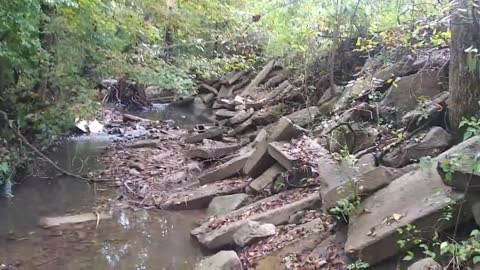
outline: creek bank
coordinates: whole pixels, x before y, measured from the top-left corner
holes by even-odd
[[[382,67],[374,69],[367,63],[363,73],[356,80],[326,91],[315,106],[307,106],[297,98],[303,95],[302,89],[289,82],[287,72],[270,60],[258,73],[232,72],[220,79],[201,83],[198,95],[189,98],[188,106],[212,108],[215,123],[198,125],[185,130],[165,121],[131,121],[123,124],[130,128],[141,126],[147,131],[133,142],[122,141],[106,151],[103,157],[110,166],[102,174],[117,177],[117,185],[123,192],[124,199],[138,207],[184,210],[210,208],[211,216],[190,232],[201,245],[213,251],[234,250],[242,263],[242,269],[266,269],[267,260],[280,256],[281,267],[287,269],[345,269],[350,260],[361,259],[373,266],[401,252],[397,242],[400,238],[396,230],[410,224],[423,228],[440,218],[442,209],[452,202],[464,203],[465,195],[453,188],[461,186],[446,183],[438,164],[451,155],[470,156],[480,143],[480,138],[471,139],[449,150],[454,144],[442,121],[448,104],[448,93],[445,89],[444,65],[433,65],[420,56],[412,65],[402,65],[403,58],[385,72]],[[347,237],[343,242],[330,245],[338,221],[327,213],[342,200],[359,200],[354,212],[343,213],[343,218],[349,221]],[[228,260],[219,259],[220,269],[238,269],[233,252],[228,252]],[[469,205],[475,202],[475,196],[469,195],[462,210],[465,222],[472,216]],[[275,107],[280,103],[297,104],[279,112]],[[429,166],[415,164],[426,156],[431,157]],[[444,222],[436,229],[443,231],[451,227],[452,223]],[[442,53],[433,63],[448,61]],[[421,102],[409,95],[422,96],[429,101]],[[218,201],[232,201],[219,210]],[[219,253],[206,260],[218,262]],[[468,169],[458,171],[468,177]],[[381,100],[373,100],[371,96],[380,96]],[[256,237],[239,237],[242,233]]]

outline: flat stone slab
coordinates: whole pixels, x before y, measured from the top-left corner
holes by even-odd
[[[85,213],[81,214],[64,216],[52,217],[42,217],[38,224],[44,228],[49,228],[62,225],[81,223],[100,220],[105,219],[110,219],[113,217],[109,214],[104,212],[96,214],[98,213]]]
[[[235,194],[230,195],[220,196],[213,198],[208,207],[207,214],[212,216],[218,216],[230,213],[230,212],[238,209],[249,203],[253,199],[250,195],[243,193]]]
[[[234,244],[233,234],[249,220],[276,225],[287,223],[290,216],[296,212],[302,210],[317,207],[320,202],[320,197],[314,193],[292,193],[292,191],[288,191],[264,199],[239,209],[219,218],[210,221],[203,224],[199,227],[191,231],[191,234],[197,238],[202,245],[210,249],[215,249]],[[302,194],[297,198],[294,194]]]
[[[276,234],[276,229],[275,225],[266,223],[264,224],[254,221],[250,221],[250,220],[245,223],[234,233],[233,238],[236,245],[240,247],[243,247],[247,245],[256,240],[267,237],[272,236]]]
[[[268,137],[262,137],[257,143],[255,149],[252,154],[248,159],[245,164],[243,171],[248,175],[255,178],[259,176],[275,163],[275,160],[269,155],[268,150]]]
[[[311,106],[311,107],[306,108],[295,112],[291,114],[286,116],[286,118],[290,119],[293,123],[302,127],[303,127],[313,122],[316,116],[320,114],[320,112],[319,107],[315,106]]]
[[[230,179],[219,182],[179,191],[180,192],[172,192],[157,203],[158,207],[162,209],[173,210],[185,210],[202,209],[207,208],[210,203],[215,197],[228,195],[238,193],[246,186],[247,182],[241,179]]]
[[[242,264],[240,260],[235,251],[230,250],[226,251],[224,250],[202,260],[195,266],[194,270],[242,270]]]
[[[279,164],[275,164],[268,169],[262,174],[251,182],[250,181],[249,187],[258,192],[261,191],[269,186],[278,175],[286,171],[284,167]]]
[[[227,109],[219,109],[214,112],[215,116],[219,119],[228,119],[234,117],[237,113],[236,111],[232,111]]]
[[[397,242],[403,237],[395,230],[409,224],[416,225],[419,231],[428,231],[439,219],[443,213],[443,209],[453,201],[458,201],[463,198],[463,193],[452,191],[450,187],[444,185],[440,176],[437,172],[434,164],[429,168],[422,168],[402,176],[383,189],[377,192],[361,203],[357,214],[351,217],[348,229],[348,238],[344,248],[348,254],[358,257],[372,265],[373,265],[400,252],[400,248]],[[453,225],[454,220],[444,224],[443,229]],[[362,209],[367,210],[366,214]]]
[[[186,156],[192,158],[211,159],[223,157],[227,156],[234,153],[243,146],[239,144],[229,144],[221,142],[213,141],[204,141],[204,144],[197,147],[191,149],[186,152]]]
[[[225,179],[237,174],[241,171],[245,164],[248,158],[251,156],[252,152],[250,152],[234,157],[225,163],[222,164],[208,170],[199,176],[199,181],[201,185],[218,181]]]
[[[223,135],[223,130],[219,128],[215,129],[208,130],[204,132],[191,135],[187,136],[185,139],[185,143],[196,143],[201,142],[205,139],[218,139],[222,137]]]
[[[242,123],[248,119],[253,115],[254,111],[253,107],[249,109],[245,110],[240,110],[236,115],[229,119],[229,124],[232,126],[234,126]]]

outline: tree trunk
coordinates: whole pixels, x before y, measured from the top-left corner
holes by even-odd
[[[449,88],[451,94],[448,106],[449,119],[452,130],[458,134],[458,127],[460,122],[463,117],[469,117],[479,112],[480,90],[480,70],[479,59],[474,52],[466,52],[467,48],[480,49],[480,29],[477,16],[479,0],[473,0],[473,6],[469,0],[453,0],[454,5],[451,23],[451,32],[452,34],[450,47]],[[468,63],[472,64],[472,61],[476,62],[474,70],[470,69]],[[468,60],[470,58],[474,60]]]

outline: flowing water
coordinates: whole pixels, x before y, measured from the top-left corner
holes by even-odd
[[[0,198],[0,264],[5,264],[12,269],[87,270],[118,269],[192,269],[193,264],[202,256],[202,252],[196,242],[190,237],[189,232],[195,226],[195,222],[204,216],[202,212],[171,212],[152,210],[148,211],[142,210],[135,211],[115,206],[115,190],[107,186],[90,184],[66,176],[52,177],[57,173],[52,171],[46,175],[29,176],[22,184],[15,186],[13,199]],[[62,167],[70,171],[90,172],[101,167],[97,159],[101,152],[113,139],[108,136],[97,135],[95,136],[83,136],[67,141],[49,155]],[[45,229],[38,227],[39,219],[44,216],[60,216],[101,210],[110,212],[113,218],[95,222]],[[178,122],[186,124],[206,121],[193,118],[184,113],[166,112],[156,111],[143,114],[149,117],[164,118],[167,113],[179,116]]]

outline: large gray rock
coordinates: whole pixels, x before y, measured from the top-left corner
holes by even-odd
[[[237,156],[222,164],[208,170],[199,176],[199,180],[200,184],[204,185],[205,184],[223,180],[236,174],[240,172],[251,155],[252,151],[247,153],[241,154]]]
[[[240,144],[230,144],[214,141],[208,140],[204,140],[204,144],[200,146],[191,149],[186,152],[186,156],[192,158],[211,159],[223,157],[227,156],[233,153],[242,147]]]
[[[230,250],[225,252],[225,250],[217,253],[216,254],[202,260],[195,266],[195,270],[242,270],[242,264],[240,260],[235,251]]]
[[[422,157],[429,156],[436,156],[450,147],[452,142],[452,136],[446,131],[440,127],[432,127],[420,142],[412,141],[404,145],[402,145],[385,155],[382,160],[386,166],[398,168],[406,165],[415,161]]]
[[[255,109],[251,108],[247,110],[242,110],[238,112],[237,113],[236,115],[229,119],[229,124],[233,126],[238,124],[242,123],[248,119],[253,115]]]
[[[240,179],[231,179],[229,180],[225,180],[221,182],[217,182],[197,187],[194,187],[179,191],[173,191],[164,196],[157,202],[157,206],[162,209],[173,210],[185,210],[204,209],[208,207],[210,202],[217,196],[223,196],[237,193],[242,191],[247,183]]]
[[[285,198],[292,192],[290,190],[258,201],[234,211],[218,219],[211,220],[192,230],[191,234],[197,238],[202,245],[210,249],[216,249],[234,244],[233,236],[237,230],[243,226],[248,220],[277,225],[287,223],[291,215],[301,210],[315,208],[319,206],[321,200],[318,194],[310,194],[306,195],[302,198],[291,200],[286,204]],[[262,209],[267,206],[267,209]]]
[[[469,191],[476,191],[480,190],[480,172],[473,168],[474,162],[480,152],[480,136],[476,136],[465,141],[453,147],[447,151],[442,153],[435,159],[439,161],[438,170],[445,184],[459,190],[464,190],[468,187]],[[451,180],[447,179],[446,174],[443,169],[441,164],[448,164],[452,165],[454,172],[451,177]]]
[[[187,136],[185,139],[185,143],[196,143],[201,142],[205,139],[220,139],[223,135],[223,130],[219,128],[214,128],[216,129],[211,129],[204,132],[199,133]]]
[[[325,209],[329,209],[335,206],[338,201],[342,199],[354,199],[354,195],[360,196],[362,198],[368,197],[375,192],[386,186],[399,177],[418,168],[417,166],[413,164],[399,169],[380,166],[375,168],[347,181],[336,187],[333,187],[326,192],[323,197],[323,203],[322,207]]]
[[[400,120],[406,112],[413,110],[417,107],[419,97],[424,97],[431,98],[439,94],[444,91],[447,85],[441,81],[441,73],[437,70],[430,70],[397,79],[390,89],[385,93],[385,97],[380,104],[381,111],[383,115],[387,115],[392,112],[387,108],[394,108],[395,119]]]
[[[262,136],[261,141],[257,142],[255,150],[253,152],[246,162],[243,171],[248,175],[255,178],[259,176],[275,163],[275,160],[269,155],[267,150],[268,148],[268,138]]]
[[[441,265],[431,258],[425,258],[416,262],[410,266],[409,266],[407,270],[442,270],[443,268]]]
[[[398,178],[383,189],[377,192],[362,202],[356,215],[351,216],[348,231],[348,238],[344,248],[349,254],[357,257],[373,265],[400,252],[400,247],[396,242],[404,237],[399,235],[396,230],[408,224],[415,225],[418,230],[425,233],[422,237],[429,237],[433,236],[432,224],[436,224],[443,214],[445,207],[453,202],[458,202],[464,198],[463,193],[453,191],[443,184],[442,180],[436,169],[436,163],[429,167],[419,169]],[[441,231],[454,225],[455,220],[441,223],[437,229]],[[362,209],[369,210],[365,214]],[[454,208],[458,208],[459,204],[456,204]]]
[[[285,116],[285,117],[289,119],[295,124],[302,127],[306,126],[314,121],[316,116],[320,114],[320,109],[316,106],[312,106],[295,112],[289,115]]]
[[[215,111],[214,112],[215,116],[219,119],[228,119],[234,117],[237,113],[236,111],[232,111],[227,109],[219,109]]]
[[[251,200],[251,196],[244,193],[238,193],[240,194],[235,194],[223,196],[215,197],[210,203],[207,212],[208,215],[217,216],[223,215],[240,208],[247,204]]]
[[[269,168],[262,174],[250,182],[249,187],[255,191],[259,192],[266,188],[270,186],[270,185],[278,175],[286,171],[286,169],[280,165],[279,164],[275,164]]]
[[[271,224],[264,224],[254,221],[247,221],[234,233],[233,237],[235,244],[239,246],[239,247],[243,247],[256,240],[275,235],[276,233],[276,229],[275,225]]]
[[[293,124],[292,120],[286,117],[282,117],[272,128],[270,131],[269,141],[289,141],[294,138],[298,137],[304,133],[304,130],[297,125]]]

